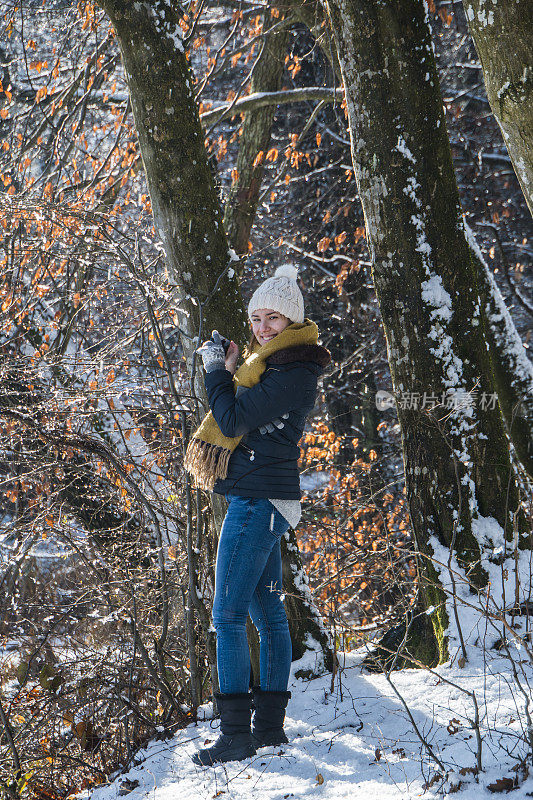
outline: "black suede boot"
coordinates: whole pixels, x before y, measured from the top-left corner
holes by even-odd
[[[272,746],[289,743],[283,728],[286,707],[292,693],[288,691],[264,691],[259,687],[253,687],[253,703],[255,710],[252,731],[252,739],[255,747]]]
[[[210,766],[216,763],[236,760],[240,761],[255,754],[256,750],[252,741],[250,728],[252,695],[248,693],[236,693],[234,694],[215,694],[215,697],[221,720],[220,726],[221,734],[211,747],[200,750],[192,756],[192,761],[199,766]]]

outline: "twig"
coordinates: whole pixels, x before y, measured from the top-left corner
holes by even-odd
[[[19,776],[21,772],[21,765],[19,755],[15,743],[11,727],[4,710],[2,702],[0,697],[0,718],[4,727],[5,734],[8,741],[8,744],[11,751],[17,776]]]

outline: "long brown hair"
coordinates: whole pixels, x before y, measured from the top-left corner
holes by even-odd
[[[255,336],[256,335],[252,333],[252,335],[243,352],[243,360],[245,360],[251,355],[253,351],[252,346],[253,348],[253,344],[255,341],[258,345],[259,344]]]

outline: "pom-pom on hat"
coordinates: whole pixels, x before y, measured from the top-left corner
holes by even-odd
[[[250,319],[252,314],[259,309],[271,309],[280,313],[287,317],[293,322],[303,323],[304,319],[304,303],[302,294],[296,281],[298,274],[298,268],[288,263],[277,268],[273,276],[264,281],[256,290],[252,296],[248,306],[248,315]]]

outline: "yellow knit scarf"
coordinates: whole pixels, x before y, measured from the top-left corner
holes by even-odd
[[[210,410],[189,441],[184,461],[185,469],[193,475],[199,488],[212,491],[216,480],[226,478],[230,456],[238,445],[242,436],[230,438],[223,435]],[[302,323],[291,323],[272,340],[261,346],[255,338],[244,362],[233,375],[234,389],[239,385],[249,388],[257,384],[266,368],[266,359],[275,352],[293,346],[307,344],[318,344],[318,326],[307,317]]]

